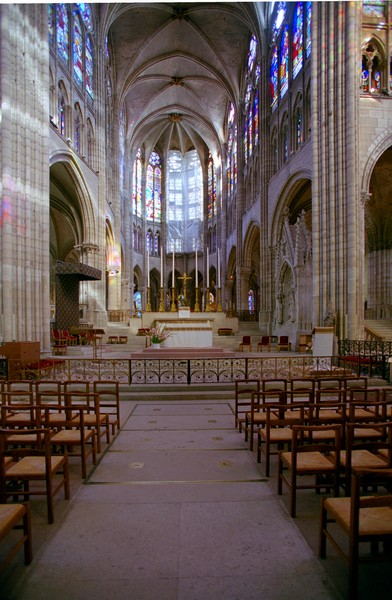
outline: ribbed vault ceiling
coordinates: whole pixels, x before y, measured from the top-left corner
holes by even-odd
[[[194,147],[202,153],[205,143],[215,157],[221,153],[229,101],[238,101],[240,83],[250,37],[256,31],[257,11],[262,11],[262,4],[225,2],[213,3],[141,3],[108,5],[106,19],[112,53],[113,77],[118,108],[125,106],[130,147],[134,152],[144,141],[148,152],[156,145],[163,152],[169,149],[177,149],[184,152]]]

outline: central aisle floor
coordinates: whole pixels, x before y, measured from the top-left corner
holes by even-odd
[[[0,596],[8,600],[341,600],[341,596],[274,490],[270,482],[263,480],[261,468],[234,427],[234,418],[229,401],[146,401],[121,403],[125,420],[122,428],[84,485],[79,485],[70,502],[59,499],[56,504],[56,522],[52,527],[45,524],[45,510],[33,512],[33,533],[41,544],[30,567],[24,568],[20,556],[2,581]]]

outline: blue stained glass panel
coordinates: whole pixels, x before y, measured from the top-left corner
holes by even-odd
[[[56,30],[57,50],[59,56],[68,64],[69,58],[69,20],[67,8],[65,4],[57,4],[57,26]]]
[[[273,108],[277,105],[278,95],[278,53],[277,48],[275,45],[272,50],[270,72],[270,84],[271,104]]]
[[[85,73],[86,81],[86,90],[89,94],[92,99],[94,99],[93,84],[93,59],[92,42],[91,37],[89,34],[86,39],[86,52],[85,56],[86,62],[86,69]]]
[[[295,78],[298,74],[302,68],[303,64],[303,6],[302,2],[298,2],[297,5],[293,23],[293,30],[292,53],[292,58],[293,78]]]
[[[81,28],[81,23],[79,18],[75,13],[74,18],[73,41],[73,65],[74,77],[77,83],[80,85],[83,83],[83,40]]]
[[[311,31],[312,11],[312,3],[310,2],[306,2],[306,60],[311,54]]]
[[[289,36],[288,25],[286,25],[283,31],[280,46],[280,58],[279,71],[280,93],[280,97],[282,98],[288,90],[289,59]]]

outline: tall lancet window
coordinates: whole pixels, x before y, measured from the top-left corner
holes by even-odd
[[[161,222],[161,202],[162,192],[161,188],[162,182],[161,160],[157,152],[153,151],[150,156],[149,163],[147,168],[146,189],[146,219],[156,222]]]
[[[133,174],[132,209],[132,213],[137,217],[142,217],[142,164],[141,151],[139,148],[134,165]]]
[[[303,3],[298,1],[294,15],[293,24],[292,52],[292,67],[293,79],[296,77],[302,68],[303,64]]]

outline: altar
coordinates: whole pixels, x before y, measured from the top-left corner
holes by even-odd
[[[173,348],[177,347],[188,348],[195,348],[193,347],[203,348],[212,347],[213,337],[211,320],[201,319],[182,319],[157,319],[156,324],[160,327],[164,327],[171,334],[162,345],[163,348]]]

